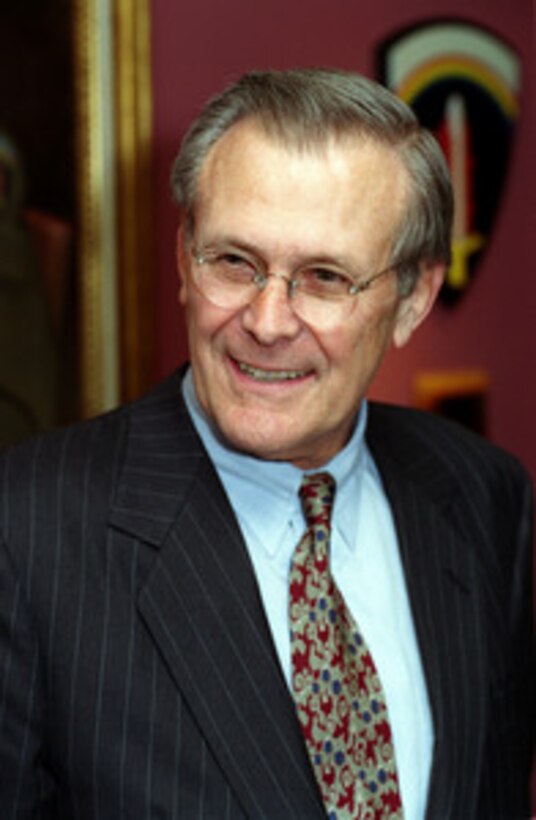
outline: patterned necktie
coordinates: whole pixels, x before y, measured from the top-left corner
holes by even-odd
[[[298,715],[311,761],[330,820],[357,818],[364,820],[397,819],[403,816],[387,709],[381,684],[370,652],[330,573],[329,564],[330,517],[336,483],[328,473],[304,476],[300,493],[308,529],[295,550],[290,577],[290,617],[293,689]]]

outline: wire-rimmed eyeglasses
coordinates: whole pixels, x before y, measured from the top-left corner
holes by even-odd
[[[264,262],[241,250],[226,248],[191,249],[193,263],[193,280],[200,292],[213,304],[224,309],[236,310],[246,306],[266,287],[270,277],[286,281],[288,294],[294,312],[303,320],[316,326],[329,326],[345,320],[355,305],[355,297],[367,290],[377,281],[398,268],[402,263],[392,264],[364,279],[358,279],[341,270],[321,265],[304,265],[288,275],[277,272],[270,272]]]

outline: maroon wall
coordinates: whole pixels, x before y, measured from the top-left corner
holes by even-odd
[[[175,214],[168,188],[169,167],[183,131],[206,97],[249,68],[286,67],[301,65],[331,65],[374,74],[376,44],[397,29],[432,18],[455,17],[484,25],[508,40],[522,55],[527,81],[531,32],[531,0],[472,0],[470,14],[468,0],[407,0],[403,5],[395,0],[376,0],[365,5],[354,0],[311,0],[307,2],[224,0],[198,0],[193,4],[179,3],[175,0],[154,0],[153,9],[155,177],[159,333],[157,370],[160,377],[186,357],[183,324],[176,302],[176,281],[174,272]],[[484,368],[490,373],[489,430],[491,438],[517,453],[536,476],[536,438],[531,432],[536,413],[536,349],[533,330],[536,319],[536,282],[534,276],[529,226],[535,228],[533,202],[528,200],[531,165],[528,85],[525,81],[522,113],[504,198],[488,253],[465,300],[454,310],[439,306],[406,350],[391,353],[374,388],[374,396],[409,404],[413,374],[422,369]]]

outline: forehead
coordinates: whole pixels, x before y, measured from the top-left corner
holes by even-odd
[[[366,236],[373,233],[373,238],[390,239],[405,209],[408,189],[408,176],[400,157],[392,147],[363,136],[328,137],[324,142],[306,147],[284,143],[280,139],[267,135],[258,124],[247,120],[232,127],[211,149],[201,169],[195,213],[195,219],[216,228],[229,225],[232,229],[284,236],[293,232],[320,241],[325,237]]]

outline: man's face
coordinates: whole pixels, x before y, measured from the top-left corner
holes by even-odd
[[[304,469],[319,467],[344,446],[350,434],[358,407],[391,341],[403,345],[432,302],[441,277],[427,275],[413,295],[402,300],[398,297],[395,273],[381,278],[367,291],[355,297],[350,317],[321,330],[297,317],[283,280],[272,277],[247,307],[231,310],[215,306],[201,294],[192,281],[192,259],[183,227],[179,231],[180,301],[186,308],[189,345],[195,387],[200,404],[232,446],[260,458],[286,460]],[[336,265],[364,279],[388,265],[393,233],[407,203],[407,175],[394,151],[370,141],[333,141],[317,151],[289,150],[268,137],[251,121],[235,126],[213,147],[204,164],[199,183],[193,242],[198,249],[231,246],[247,250],[266,263],[270,271],[287,274],[311,262]]]

